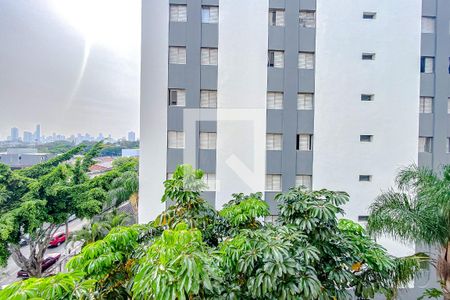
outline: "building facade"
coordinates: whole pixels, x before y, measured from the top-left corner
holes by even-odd
[[[412,163],[437,169],[450,161],[450,78],[449,74],[450,42],[449,30],[450,4],[447,0],[366,0],[362,1],[338,0],[316,1],[308,0],[162,0],[142,2],[141,135],[141,178],[139,220],[145,222],[155,217],[165,207],[160,201],[164,182],[180,163],[189,163],[204,170],[209,189],[204,194],[205,199],[219,208],[230,199],[232,193],[262,191],[275,219],[277,214],[275,195],[299,184],[314,189],[324,188],[347,191],[352,199],[345,208],[349,219],[364,221],[374,198],[392,185],[399,169]],[[410,253],[410,247],[390,247],[398,255]]]

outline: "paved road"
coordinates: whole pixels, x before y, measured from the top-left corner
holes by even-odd
[[[16,281],[20,280],[20,278],[17,278],[17,273],[20,269],[15,263],[12,258],[9,258],[8,263],[6,268],[0,268],[0,287],[4,286]],[[69,251],[73,248],[77,248],[77,244],[73,245],[70,242],[70,250],[67,246],[67,243],[65,243],[55,248],[48,248],[45,255],[46,256],[53,253],[61,253],[61,257],[58,262],[62,260],[66,256],[68,255]],[[77,219],[69,223],[69,231],[72,232],[81,229],[83,225],[87,223],[86,221]],[[25,246],[21,248],[21,250],[25,257],[29,257],[29,246]],[[65,229],[64,225],[59,229],[62,233]]]

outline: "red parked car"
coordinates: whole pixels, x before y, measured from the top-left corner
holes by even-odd
[[[44,272],[57,262],[61,255],[60,253],[57,253],[53,254],[44,259],[44,260],[42,263],[42,272]],[[20,270],[17,274],[17,277],[24,278],[29,278],[29,274],[25,271],[24,270]]]
[[[49,247],[57,247],[66,241],[66,234],[64,233],[56,233],[53,237],[53,238],[49,243]]]

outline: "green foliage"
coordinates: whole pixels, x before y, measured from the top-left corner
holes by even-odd
[[[262,193],[251,194],[247,196],[241,193],[242,194],[233,194],[234,199],[227,203],[224,207],[219,213],[219,215],[228,221],[233,227],[244,228],[258,228],[261,224],[257,220],[257,218],[264,217],[269,215],[269,207],[267,203],[262,199]]]
[[[125,172],[131,172],[136,169],[136,163],[129,162],[118,167],[107,173],[92,179],[87,176],[86,171],[102,147],[101,143],[96,143],[88,150],[85,155],[75,160],[73,165],[65,162],[85,149],[84,144],[76,147],[50,160],[26,169],[13,171],[7,166],[0,164],[0,265],[5,265],[8,258],[12,253],[16,263],[32,276],[41,277],[40,265],[51,237],[61,225],[65,223],[72,214],[80,218],[90,218],[102,212],[103,207],[109,198],[108,192],[111,188],[113,180],[121,176]],[[27,258],[20,253],[20,249],[17,245],[24,234],[30,235],[30,254]]]
[[[115,208],[112,212],[106,213],[101,216],[98,220],[92,221],[87,225],[84,225],[82,229],[71,233],[69,237],[69,241],[74,242],[82,242],[82,246],[104,239],[109,232],[114,228],[120,226],[126,226],[130,218],[127,214],[123,213],[119,213]]]
[[[202,240],[201,232],[196,229],[188,229],[188,226],[184,224],[178,224],[174,230],[168,230],[164,231],[161,237],[157,238],[146,254],[140,261],[136,276],[134,280],[133,292],[137,295],[141,295],[141,299],[192,299],[195,297],[205,298],[216,293],[219,286],[216,282],[220,280],[220,271],[218,267],[218,256],[211,251]]]
[[[104,146],[103,142],[97,142],[97,143],[91,146],[89,150],[85,153],[81,164],[81,167],[83,171],[87,172],[91,166],[95,164],[95,160],[94,159],[99,155],[101,151]]]
[[[423,295],[418,298],[417,300],[430,299],[442,299],[443,295],[443,293],[441,290],[434,288],[430,288],[432,289],[426,289],[423,294]]]
[[[450,259],[448,255],[450,245],[450,166],[444,166],[441,176],[431,170],[413,165],[400,171],[396,180],[397,190],[392,189],[380,195],[371,206],[368,224],[369,231],[376,236],[386,235],[398,240],[428,245],[439,245],[442,252],[433,260],[438,272],[443,290],[447,298],[450,297]]]
[[[74,156],[78,154],[85,149],[86,145],[80,145],[75,147],[63,154],[57,156],[47,161],[28,168],[17,171],[19,175],[30,178],[38,178],[51,172],[53,168],[64,162],[70,160]]]
[[[81,253],[70,260],[67,265],[68,270],[73,272],[80,271],[85,274],[83,280],[95,280],[95,289],[98,299],[128,299],[132,296],[131,289],[131,280],[133,279],[136,266],[136,262],[143,254],[147,246],[148,242],[152,240],[154,236],[159,235],[160,231],[156,230],[150,226],[146,225],[134,225],[127,227],[119,226],[112,229],[104,239],[89,244],[82,249]]]
[[[84,274],[80,272],[75,272],[73,273],[60,273],[50,277],[42,278],[31,278],[27,280],[14,283],[8,286],[4,289],[0,291],[0,299],[17,300],[48,300],[46,299],[59,300],[86,299],[94,299],[90,296],[94,293],[95,281],[93,280],[87,280],[83,281]]]
[[[277,226],[261,223],[257,220],[267,215],[269,210],[260,193],[247,195],[238,194],[218,213],[200,197],[205,184],[202,180],[203,172],[184,165],[178,167],[173,177],[164,183],[166,189],[162,200],[172,203],[156,220],[147,225],[119,226],[112,228],[106,236],[93,238],[83,248],[80,254],[71,259],[67,265],[68,275],[81,274],[77,281],[78,285],[86,284],[94,287],[88,296],[95,299],[301,299],[349,299],[351,290],[359,298],[374,298],[376,293],[384,293],[388,299],[395,299],[397,290],[413,278],[427,257],[420,254],[403,258],[393,258],[368,235],[363,227],[352,221],[338,218],[343,212],[341,206],[349,200],[346,193],[325,190],[309,191],[299,188],[292,188],[286,193],[277,195],[280,213]],[[123,182],[116,170],[102,178],[90,180],[81,185],[85,188],[118,187],[117,182]],[[128,162],[121,163],[116,168],[127,169]],[[11,296],[25,292],[20,286]],[[50,295],[47,299],[61,299]],[[66,170],[61,169],[59,174],[65,174]]]
[[[224,298],[231,299],[316,299],[321,292],[321,285],[315,270],[309,265],[319,259],[319,254],[316,248],[308,244],[304,235],[292,227],[284,226],[273,227],[268,226],[262,229],[252,230],[244,230],[234,238],[226,241],[220,245],[220,252],[223,259],[221,266],[225,271],[228,287],[224,293]]]

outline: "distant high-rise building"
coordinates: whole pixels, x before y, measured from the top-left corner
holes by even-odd
[[[26,143],[33,143],[34,139],[34,136],[32,132],[24,131],[23,136],[23,142]]]
[[[135,132],[132,131],[128,133],[128,141],[132,142],[136,141],[136,136]]]
[[[15,142],[19,141],[19,129],[15,127],[13,128],[11,128],[11,132],[10,139],[11,141]]]
[[[39,143],[41,140],[41,126],[38,124],[36,127],[36,129],[34,133],[34,138],[35,142]]]

